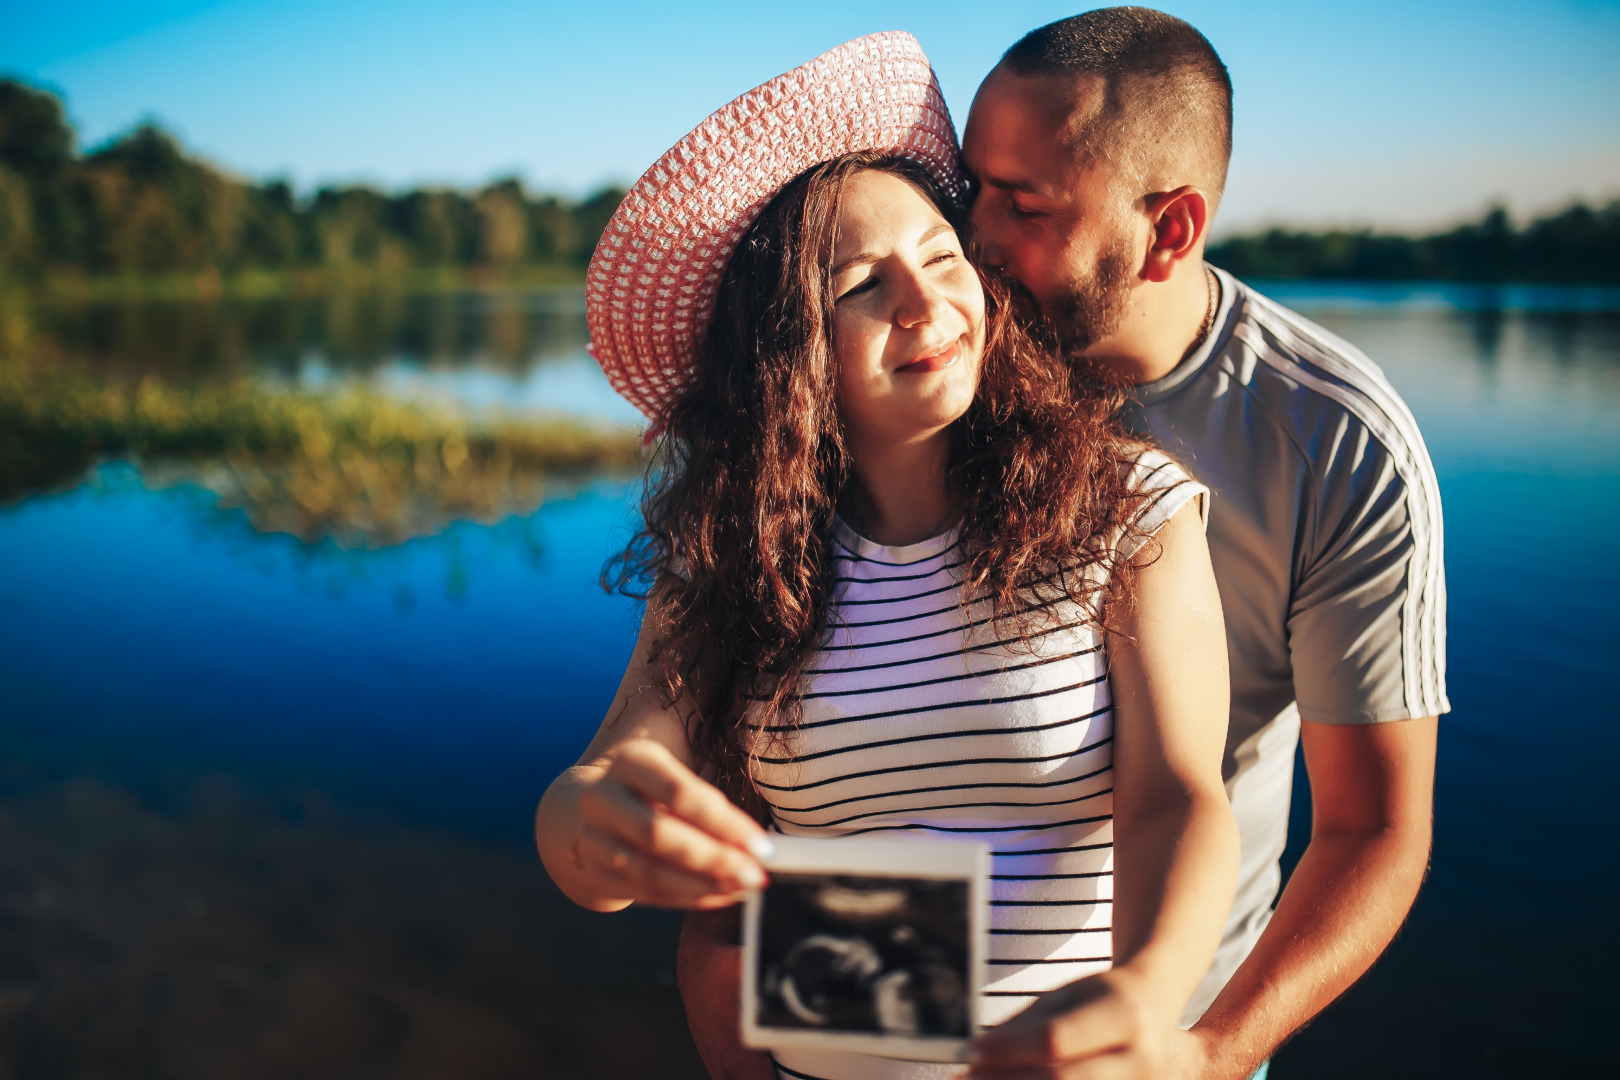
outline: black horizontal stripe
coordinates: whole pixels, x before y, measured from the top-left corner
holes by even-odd
[[[950,570],[964,565],[965,560],[959,560],[955,562],[945,563],[938,567],[923,573],[916,574],[866,578],[843,576],[836,577],[831,580],[834,585],[843,583],[860,584],[881,584],[905,581],[913,581],[932,576],[942,571]]]
[[[1081,933],[1108,932],[1113,928],[1109,926],[1073,929],[1057,928],[1051,929],[989,929],[988,934],[995,936],[1012,936],[1065,935],[1070,936]]]
[[[1023,824],[1003,826],[949,826],[920,823],[869,827],[848,832],[844,836],[857,836],[872,832],[919,830],[955,833],[985,833],[1021,831],[1028,832],[1046,831],[1076,825],[1112,820],[1112,813],[1089,817],[1072,819],[1034,826]]]
[[[882,626],[915,621],[961,610],[963,606],[957,602],[945,607],[898,616],[892,618],[860,621],[839,620],[839,626],[846,628],[863,628],[877,626]]]
[[[1114,737],[1110,735],[1072,750],[1049,755],[1029,757],[980,757],[921,763],[913,763],[848,773],[804,784],[792,785],[775,785],[756,779],[755,786],[775,791],[795,792],[872,776],[956,767],[1002,764],[1030,764],[1059,760],[1080,755],[1110,744]]]
[[[1034,881],[1096,878],[1113,876],[1114,871],[1100,871],[1096,872],[1025,875],[1004,874],[990,875],[990,880],[1025,881]]]
[[[793,700],[802,701],[823,698],[873,695],[946,683],[1001,676],[1089,655],[1098,651],[1098,646],[1053,656],[1040,657],[1020,664],[959,673],[906,683],[875,684],[843,690],[816,691],[794,696]],[[956,650],[929,659],[939,659],[962,656],[971,651],[981,651],[976,647],[972,649]],[[765,696],[749,695],[749,701],[759,702],[769,700]],[[818,673],[824,675],[840,675],[846,672],[832,670]]]
[[[985,990],[980,993],[986,997],[1002,997],[1037,998],[1050,991],[1030,992],[996,991]]]
[[[1051,848],[1019,850],[1015,851],[991,851],[992,857],[1002,857],[1066,853],[1070,852],[1107,849],[1113,846],[1112,841],[1102,843]]]
[[[970,729],[945,732],[934,732],[836,748],[799,755],[789,758],[758,758],[762,764],[779,765],[809,761],[837,755],[864,751],[882,747],[948,739],[1017,734],[1022,735],[1032,732],[1052,730],[1088,720],[1111,710],[1111,705],[1080,716],[1043,725],[1031,725],[1011,730],[1006,727]],[[998,704],[991,701],[979,704]],[[907,710],[912,711],[932,711],[928,710]]]
[[[775,1068],[796,1080],[827,1080],[829,1079],[802,1072],[797,1071],[783,1065],[772,1056],[771,1061]]]
[[[1160,472],[1173,465],[1173,461],[1167,458],[1132,481],[1132,487],[1139,491],[1144,491],[1149,481]],[[1169,488],[1159,490],[1164,491],[1172,490],[1189,480],[1183,480]],[[1133,466],[1141,466],[1140,457],[1133,464]]]
[[[1097,650],[1088,649],[1060,655],[1038,658],[1028,662],[1012,666],[973,671],[906,683],[889,684],[843,690],[820,691],[799,695],[797,699],[802,701],[821,698],[871,695],[965,680],[996,677],[1044,666],[1086,655]]]
[[[992,649],[1005,645],[1020,644],[1066,630],[1079,629],[1090,625],[1090,619],[1057,625],[1026,637],[1011,637],[920,657],[878,663],[837,668],[812,668],[805,671],[806,676],[827,675],[840,675],[903,666],[909,666]],[[1089,649],[1069,655],[1076,657],[1098,651],[1102,646],[1094,645]]]
[[[905,708],[844,716],[796,724],[746,725],[752,731],[806,731],[849,723],[965,708],[994,706],[1058,695],[1104,682],[1107,677],[1106,672],[1073,684],[1028,692],[1023,694],[971,699],[962,699]],[[1045,729],[1040,727],[1022,727],[1014,729],[1003,728],[988,729],[992,733],[1010,733]],[[1095,716],[1107,711],[1113,706],[1111,702],[1087,716]]]
[[[1113,956],[1107,956],[1075,958],[1009,959],[988,959],[987,963],[992,966],[1047,965],[1082,963],[1111,962]]]
[[[885,566],[893,568],[909,568],[918,566],[934,559],[940,559],[945,555],[957,549],[961,543],[960,537],[950,545],[939,552],[912,563],[895,563],[878,560],[856,553],[835,536],[832,540],[834,546],[846,553],[848,557],[847,561],[860,562],[872,565]]]
[[[942,586],[916,594],[889,598],[880,598],[857,600],[838,598],[835,602],[839,608],[857,606],[870,606],[899,603],[920,599],[948,591],[957,590],[958,582],[952,581]],[[865,625],[847,623],[844,625]]]
[[[1090,898],[1088,899],[1060,900],[1038,900],[1018,901],[1014,900],[990,901],[992,907],[1059,907],[1112,904],[1112,898]]]
[[[973,620],[964,625],[954,625],[937,630],[898,639],[891,639],[873,642],[855,642],[837,646],[841,650],[850,650],[881,647],[893,645],[906,644],[959,631],[965,632],[996,620],[997,616],[993,614],[979,619]],[[1056,598],[1008,613],[1003,618],[1015,620],[1019,617],[1050,608],[1058,603],[1061,598]]]
[[[908,814],[960,809],[997,808],[1034,808],[1070,805],[1113,793],[1110,787],[1103,790],[1068,799],[1039,802],[976,802],[916,807],[911,806],[871,811],[832,821],[813,823],[815,827],[830,828],[865,818],[899,813]],[[801,813],[812,812],[796,810],[782,812]],[[1030,828],[1044,828],[1044,826],[1030,826]]]
[[[977,790],[999,788],[1028,789],[1047,788],[1082,782],[1112,770],[1112,763],[1075,777],[1046,781],[1028,781],[984,782],[950,785],[939,785],[893,791],[883,791],[850,797],[808,807],[789,808],[770,803],[773,809],[791,813],[805,813],[816,812],[847,804],[875,799],[958,790]],[[781,787],[772,790],[786,790]]]

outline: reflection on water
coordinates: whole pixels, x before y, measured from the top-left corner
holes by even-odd
[[[154,487],[187,483],[213,490],[221,505],[242,509],[260,531],[376,548],[438,531],[454,520],[493,521],[533,511],[561,477],[634,468],[640,429],[580,346],[584,326],[576,292],[412,298],[378,297],[201,304],[98,304],[52,307],[39,314],[30,347],[0,358],[0,504],[75,482],[100,458],[130,456]]]
[[[267,535],[193,485],[152,490],[150,477],[112,465],[71,491],[30,498],[1,513],[0,626],[0,736],[9,750],[0,781],[9,808],[90,782],[117,789],[169,829],[216,828],[191,865],[179,841],[163,857],[173,889],[201,880],[250,893],[255,871],[219,870],[220,837],[279,836],[304,812],[276,811],[274,827],[243,811],[223,826],[177,795],[216,775],[277,806],[309,794],[377,821],[376,850],[410,852],[424,876],[446,881],[461,871],[420,830],[445,826],[509,852],[511,874],[539,874],[524,846],[533,799],[594,731],[635,636],[635,609],[595,586],[597,568],[633,522],[633,483],[577,483],[532,511],[490,526],[464,521],[379,551]],[[1385,288],[1317,287],[1272,290],[1377,358],[1417,415],[1435,459],[1445,501],[1450,592],[1450,686],[1456,711],[1442,723],[1433,874],[1408,929],[1369,979],[1279,1055],[1278,1077],[1595,1074],[1613,1054],[1595,1035],[1619,962],[1609,921],[1620,874],[1620,821],[1606,796],[1619,743],[1607,688],[1620,626],[1620,317],[1588,299],[1484,304],[1391,297]],[[295,306],[96,313],[102,329],[78,329],[73,348],[106,373],[154,370],[194,385],[230,373],[321,388],[333,372],[381,386],[424,372],[470,408],[507,401],[506,390],[578,349],[585,333],[578,309],[551,295],[502,308],[508,329],[494,328],[496,300],[371,301],[367,311]],[[245,905],[242,936],[207,938],[206,949],[256,958],[273,938]],[[326,955],[369,972],[354,930],[320,922]],[[7,846],[0,870],[15,880],[46,880],[34,860],[36,845]],[[480,920],[479,895],[439,896],[434,916],[459,925]],[[287,893],[281,910],[348,911],[331,893]],[[420,975],[450,1003],[477,997],[449,975]],[[99,885],[76,932],[93,939],[95,905],[118,893]],[[74,821],[114,821],[97,795]],[[317,854],[328,826],[315,823],[296,842]],[[584,395],[606,392],[599,375],[577,368]],[[478,986],[500,1009],[503,974]],[[514,917],[506,933],[546,934]]]
[[[147,375],[186,385],[248,376],[272,384],[321,389],[354,380],[396,396],[459,404],[471,409],[565,414],[624,424],[640,424],[640,415],[602,383],[587,353],[582,291],[566,289],[414,295],[346,294],[320,298],[225,299],[211,304],[183,301],[55,303],[44,308],[37,315],[40,331],[101,373],[133,380]]]
[[[1316,315],[1326,312],[1474,313],[1499,315],[1510,312],[1531,313],[1583,314],[1620,312],[1620,288],[1609,286],[1578,287],[1545,285],[1469,284],[1433,282],[1281,281],[1253,279],[1250,283],[1261,292],[1301,312]]]
[[[1466,310],[1425,303],[1391,309],[1343,302],[1331,289],[1286,298],[1375,358],[1414,410],[1435,462],[1444,500],[1449,594],[1449,683],[1454,712],[1442,720],[1437,776],[1435,846],[1431,876],[1404,934],[1366,980],[1278,1056],[1278,1076],[1438,1075],[1513,1076],[1595,1072],[1614,1064],[1597,1003],[1610,999],[1619,960],[1611,927],[1612,897],[1620,882],[1620,816],[1612,805],[1610,763],[1620,749],[1607,677],[1620,643],[1620,316],[1613,311]],[[1291,833],[1296,854],[1308,832],[1308,789],[1299,778]],[[1511,991],[1502,984],[1504,961],[1514,968]]]

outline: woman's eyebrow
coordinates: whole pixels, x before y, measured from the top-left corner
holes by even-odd
[[[835,276],[853,267],[878,261],[883,257],[879,254],[868,251],[861,251],[833,265],[832,274]],[[954,232],[954,227],[947,222],[942,221],[924,232],[917,241],[917,246],[921,247],[944,233]]]

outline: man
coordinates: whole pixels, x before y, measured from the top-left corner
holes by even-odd
[[[1438,491],[1425,447],[1409,412],[1372,363],[1349,345],[1202,263],[1207,236],[1224,184],[1231,147],[1231,89],[1225,67],[1203,36],[1183,21],[1145,8],[1112,8],[1080,15],[1036,30],[1013,46],[979,89],[964,134],[963,159],[978,187],[971,218],[986,258],[1024,283],[1073,355],[1136,385],[1133,421],[1214,489],[1208,537],[1228,626],[1233,701],[1224,773],[1244,846],[1238,893],[1215,963],[1189,1007],[1187,1032],[1142,1031],[1129,1015],[1096,1016],[1085,980],[1050,996],[982,1039],[973,1076],[1159,1076],[1238,1080],[1263,1070],[1272,1052],[1365,973],[1391,940],[1416,897],[1429,852],[1436,717],[1444,711],[1444,588]],[[1312,841],[1278,898],[1295,749],[1303,745],[1314,807]],[[723,993],[714,917],[692,919],[683,940],[682,987],[689,999]],[[706,1059],[721,1075],[771,1075],[762,1058],[742,1053],[730,1031],[693,1030]]]

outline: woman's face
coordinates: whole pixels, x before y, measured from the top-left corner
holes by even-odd
[[[841,207],[833,259],[834,335],[839,401],[846,430],[858,448],[912,443],[935,435],[966,412],[975,394],[984,343],[986,302],[979,277],[966,258],[958,234],[924,195],[902,178],[882,171],[861,171],[848,179]]]

